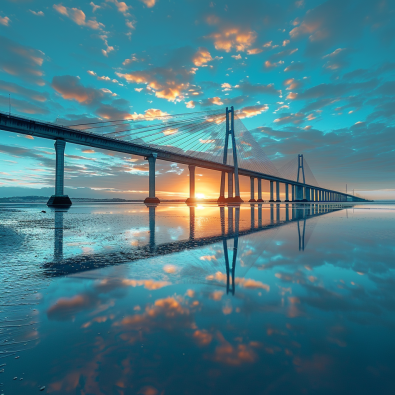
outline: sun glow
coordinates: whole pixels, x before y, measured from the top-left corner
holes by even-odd
[[[196,198],[200,199],[204,199],[205,197],[206,196],[202,193],[196,193]]]

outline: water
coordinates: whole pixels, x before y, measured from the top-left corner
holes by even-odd
[[[0,394],[26,394],[39,392],[57,394],[264,394],[373,394],[393,394],[395,362],[395,289],[394,205],[365,204],[351,205],[243,205],[239,208],[222,208],[208,205],[193,207],[163,204],[156,208],[138,204],[104,204],[74,205],[67,211],[54,211],[43,205],[0,205]]]

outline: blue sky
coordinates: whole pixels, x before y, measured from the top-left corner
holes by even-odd
[[[0,7],[0,111],[7,112],[10,93],[13,113],[46,120],[73,124],[99,119],[121,119],[152,114],[192,112],[233,106],[240,111],[244,123],[271,159],[279,165],[303,152],[320,186],[341,190],[354,188],[372,198],[395,198],[395,139],[394,135],[395,103],[395,1],[267,1],[261,0],[233,1],[181,1],[147,0],[119,2],[115,0],[92,2],[86,1],[4,0]],[[147,189],[147,165],[143,158],[128,158],[123,155],[68,145],[66,149],[66,184],[72,196],[145,198]],[[0,152],[0,196],[50,194],[53,187],[54,150],[52,141],[21,136],[1,131]],[[158,164],[158,197],[186,196],[188,188],[187,168],[164,162]],[[211,187],[218,184],[218,174],[201,170],[198,182],[206,195],[218,195]],[[248,194],[248,181],[244,180],[244,193]]]

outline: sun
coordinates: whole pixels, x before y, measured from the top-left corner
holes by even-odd
[[[200,199],[204,199],[205,197],[206,196],[202,193],[196,193],[196,198]]]

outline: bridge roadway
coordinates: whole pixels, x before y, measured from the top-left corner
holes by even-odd
[[[146,157],[149,161],[150,167],[150,194],[148,203],[155,203],[160,201],[155,197],[155,163],[156,159],[187,165],[193,168],[194,176],[194,166],[227,173],[234,173],[233,166],[173,153],[159,147],[152,149],[141,145],[70,128],[56,124],[0,113],[0,130],[49,139],[55,140],[61,144],[55,144],[57,156],[55,191],[55,195],[63,196],[64,150],[65,142],[107,150]],[[252,181],[251,192],[253,196],[253,179],[271,181],[271,201],[273,201],[273,182],[277,182],[277,201],[279,201],[279,183],[284,183],[288,192],[288,185],[311,192],[314,199],[305,199],[309,201],[346,201],[348,197],[353,201],[365,201],[352,195],[351,195],[282,178],[241,168],[237,168],[239,175],[250,177]],[[258,199],[259,197],[260,184],[258,184]],[[58,165],[58,155],[60,160]]]
[[[109,252],[98,254],[81,255],[74,257],[63,259],[63,216],[64,212],[59,210],[55,211],[54,242],[54,260],[44,263],[45,275],[55,277],[89,271],[103,267],[116,265],[161,255],[166,255],[199,248],[216,243],[280,227],[293,222],[303,221],[303,229],[300,233],[298,225],[299,243],[299,248],[305,249],[304,232],[306,220],[344,209],[343,203],[335,204],[324,204],[320,203],[305,205],[301,203],[287,204],[288,208],[284,221],[280,219],[280,210],[285,209],[277,204],[270,204],[270,223],[262,224],[262,205],[258,203],[258,226],[255,226],[255,205],[251,205],[251,225],[246,229],[239,230],[240,224],[239,217],[240,207],[228,207],[228,229],[225,231],[225,208],[220,206],[221,228],[221,234],[214,235],[207,237],[195,237],[195,222],[194,207],[190,207],[190,232],[189,239],[159,244],[155,243],[155,206],[148,207],[150,238],[148,243],[141,247],[115,252]],[[232,225],[229,230],[229,220]],[[233,218],[233,210],[235,210],[235,215]]]

